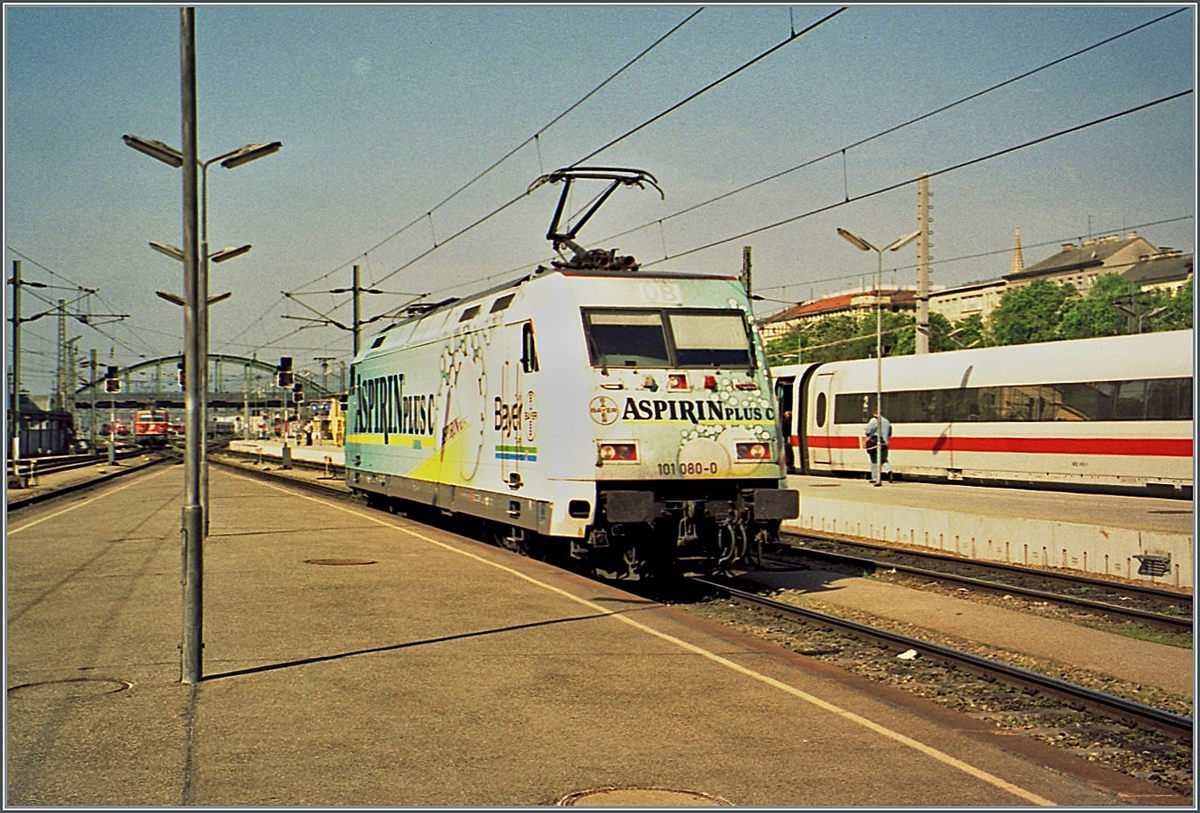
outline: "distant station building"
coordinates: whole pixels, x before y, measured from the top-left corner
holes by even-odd
[[[1031,266],[1005,274],[1003,278],[1010,288],[1026,285],[1038,279],[1048,279],[1059,284],[1071,283],[1082,296],[1086,294],[1098,276],[1111,273],[1124,274],[1143,261],[1160,253],[1159,249],[1135,232],[1129,232],[1125,239],[1112,235],[1082,240],[1079,245],[1072,243],[1063,243],[1059,252]]]
[[[1124,272],[1124,276],[1131,282],[1139,286],[1141,290],[1159,290],[1174,294],[1193,276],[1193,255],[1184,255],[1182,251],[1168,249],[1144,258]]]
[[[760,321],[758,326],[765,341],[781,337],[800,326],[841,315],[847,315],[859,318],[875,312],[878,294],[875,289],[870,289],[833,295],[809,302],[798,304]],[[882,289],[878,290],[879,307],[892,312],[916,312],[915,290],[903,288]]]
[[[929,292],[929,310],[953,323],[976,315],[986,320],[1008,290],[1026,285],[1038,279],[1046,279],[1061,285],[1069,283],[1084,296],[1100,275],[1120,273],[1141,290],[1159,289],[1174,294],[1193,276],[1193,256],[1174,249],[1156,247],[1135,232],[1129,232],[1125,238],[1112,235],[1063,244],[1057,253],[1030,266],[1025,265],[1019,230],[1017,229],[1009,272],[998,278]],[[759,328],[765,340],[780,338],[798,327],[836,315],[852,315],[860,318],[875,309],[875,290],[842,293],[795,305],[759,321]],[[915,311],[915,292],[908,287],[879,291],[884,308],[894,312]]]
[[[20,454],[22,458],[38,456],[68,454],[73,450],[75,439],[74,418],[71,412],[57,407],[53,396],[34,397],[23,391],[20,396],[18,431]]]

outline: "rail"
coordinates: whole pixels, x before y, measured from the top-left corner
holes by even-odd
[[[1128,582],[1121,582],[985,560],[970,559],[908,548],[887,546],[812,534],[787,534],[782,541],[788,554],[853,564],[866,568],[901,572],[958,583],[983,590],[1000,591],[1102,612],[1131,621],[1152,623],[1175,632],[1191,632],[1193,596],[1179,591]],[[1056,586],[1064,591],[1080,591],[1111,594],[1113,601],[1102,601],[1065,592],[1056,592],[1020,586],[1013,579],[1032,580],[1046,586]],[[1139,601],[1147,605],[1168,605],[1183,608],[1179,614],[1168,615],[1143,608],[1119,605],[1117,602]],[[984,575],[983,579],[949,571],[948,567]],[[825,547],[814,547],[805,543],[814,543]],[[1002,578],[993,578],[993,574],[1000,574]]]
[[[1180,742],[1192,743],[1193,719],[1030,671],[883,629],[760,596],[720,582],[694,578],[692,582],[724,593],[734,600],[754,605],[791,618],[817,623],[872,640],[892,650],[915,650],[952,667],[990,680],[997,679],[1014,686],[1057,698],[1074,707],[1082,707],[1099,714],[1117,719],[1129,725],[1150,728]]]

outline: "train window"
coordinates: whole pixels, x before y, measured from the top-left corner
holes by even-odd
[[[591,361],[594,366],[637,366],[666,367],[671,366],[662,316],[659,311],[605,310],[584,309],[583,314]]]
[[[523,324],[522,333],[522,350],[521,363],[523,372],[528,373],[535,372],[539,369],[532,326],[531,322],[527,322]]]
[[[481,309],[481,305],[475,305],[465,309],[460,316],[459,322],[464,322],[469,320],[478,315]]]
[[[871,413],[871,404],[874,400],[874,393],[867,394],[859,393],[837,394],[834,400],[833,424],[842,424],[865,423]]]
[[[676,362],[679,367],[736,366],[750,366],[750,337],[742,311],[715,311],[702,313],[670,313],[669,318],[676,354]]]
[[[1145,417],[1149,420],[1192,420],[1192,379],[1153,379],[1147,381],[1147,392],[1145,402]]]
[[[507,309],[511,304],[516,294],[509,294],[496,299],[493,303],[488,313],[496,313]]]
[[[827,396],[824,392],[818,394],[816,404],[816,411],[815,418],[816,426],[821,427],[825,426],[827,414]]]
[[[1114,406],[1114,412],[1113,416],[1114,420],[1144,419],[1146,382],[1142,380],[1121,382],[1117,391],[1118,393]]]
[[[897,392],[885,393],[885,413],[894,423],[1021,422],[1143,420],[1192,420],[1192,379],[1178,378],[1076,383],[1040,384]],[[838,424],[862,423],[870,416],[871,393],[843,393],[836,396],[834,422]]]

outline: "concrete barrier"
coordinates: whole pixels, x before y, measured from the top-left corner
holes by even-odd
[[[784,530],[821,532],[885,543],[898,543],[963,557],[1026,566],[1068,570],[1095,576],[1116,577],[1173,588],[1193,590],[1194,558],[1193,535],[1147,528],[1116,527],[1035,517],[985,513],[973,507],[964,510],[856,499],[854,493],[831,495],[801,487],[801,517],[784,523]],[[945,486],[941,496],[957,503],[954,487]],[[1002,506],[1004,495],[993,488],[991,498]],[[1072,495],[1055,495],[1061,500]]]

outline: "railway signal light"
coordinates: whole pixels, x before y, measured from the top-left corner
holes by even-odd
[[[294,382],[294,375],[292,369],[292,357],[281,357],[280,362],[277,368],[277,380],[278,386],[282,389],[288,389],[292,387]]]
[[[105,391],[109,393],[117,393],[121,391],[121,383],[118,374],[118,366],[107,366],[105,378]]]
[[[185,360],[181,360],[177,363],[179,384],[181,390],[186,390],[186,365]]]
[[[303,403],[304,399],[303,389],[301,384],[297,382],[293,385],[292,401],[297,404]]]

